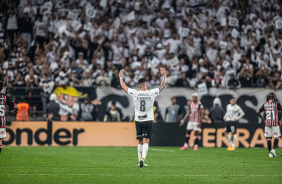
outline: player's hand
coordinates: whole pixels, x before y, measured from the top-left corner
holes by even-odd
[[[119,76],[121,78],[125,77],[124,76],[124,69],[122,69],[121,71],[120,69]]]
[[[201,124],[203,123],[199,122],[197,126],[200,127],[201,127]]]
[[[233,120],[236,122],[239,120],[235,119]]]
[[[185,120],[181,120],[179,126],[183,126],[185,122],[183,121]]]
[[[167,72],[165,68],[163,67],[160,68],[160,73],[164,76],[168,75],[167,74]]]
[[[10,112],[17,112],[18,108],[19,107],[15,104],[13,108],[15,108]]]
[[[282,125],[282,121],[281,119],[278,123],[281,128]]]
[[[52,120],[53,116],[53,114],[49,114],[48,117],[49,120]]]
[[[226,121],[226,118],[224,118],[224,121]]]

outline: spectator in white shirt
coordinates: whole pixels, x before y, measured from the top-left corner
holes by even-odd
[[[97,82],[96,80],[97,86],[109,86],[110,82],[110,80],[108,76],[106,75],[105,70],[101,70],[101,72],[100,76],[97,77]]]
[[[58,87],[64,87],[68,85],[69,85],[69,79],[67,78],[67,74],[65,72],[61,71],[60,70],[59,75],[55,80],[55,86]]]

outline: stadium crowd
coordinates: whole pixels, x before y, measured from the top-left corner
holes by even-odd
[[[85,1],[41,0],[37,1],[27,0],[18,1],[1,1],[0,30],[0,74],[7,87],[18,86],[39,87],[49,95],[55,86],[65,85],[90,87],[95,86],[112,86],[120,89],[118,77],[118,69],[125,68],[125,82],[131,87],[136,86],[139,77],[146,77],[151,87],[158,86],[160,82],[158,67],[163,66],[170,70],[166,85],[194,88],[200,83],[206,83],[207,87],[228,88],[233,89],[243,87],[265,87],[273,89],[282,89],[281,76],[281,43],[282,39],[281,28],[282,1],[278,0],[263,1],[259,0],[238,1],[234,0],[192,0],[188,1],[182,0],[137,0],[133,1],[125,0],[99,0]]]
[[[17,0],[13,1],[1,0],[0,5],[0,78],[4,83],[6,91],[15,87],[29,87],[28,95],[40,94],[44,103],[55,87],[70,85],[76,87],[110,86],[120,89],[118,73],[119,69],[125,68],[125,83],[131,87],[137,86],[137,81],[141,76],[147,79],[149,87],[157,87],[160,83],[159,67],[163,66],[168,69],[167,86],[174,87],[196,88],[200,83],[205,83],[207,87],[236,89],[246,87],[269,88],[275,90],[282,89],[281,72],[282,25],[282,0],[248,0],[244,1],[230,0],[90,0]],[[40,92],[35,89],[40,88]]]

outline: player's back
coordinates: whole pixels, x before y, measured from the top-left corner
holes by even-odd
[[[264,111],[265,113],[264,115],[265,119],[266,123],[265,121],[266,126],[277,126],[279,125],[278,122],[279,121],[278,116],[278,112],[281,108],[281,107],[280,103],[279,103],[275,101],[271,100],[263,104],[261,108],[260,109],[261,113],[262,112]]]
[[[133,99],[134,104],[135,108],[135,120],[138,121],[147,121],[154,120],[153,110],[153,106],[155,98],[159,93],[159,89],[157,88],[153,89],[144,91],[140,90],[138,91],[134,89],[128,89],[128,93]]]
[[[0,92],[0,128],[4,128],[6,123],[6,112],[7,108],[6,107],[7,105],[11,107],[13,107],[14,104],[16,104],[12,101],[10,97],[5,94],[4,94]]]
[[[5,116],[6,112],[6,102],[7,98],[10,98],[8,96],[2,93],[0,93],[0,116],[2,116],[0,117]]]

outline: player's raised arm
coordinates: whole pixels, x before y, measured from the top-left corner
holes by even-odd
[[[124,75],[124,69],[122,69],[123,70],[120,70],[119,74],[121,87],[127,94],[128,92],[128,86],[124,83],[123,79]]]
[[[159,92],[160,92],[165,88],[166,78],[167,73],[165,68],[161,67],[160,69],[160,73],[163,75],[163,79],[159,87]]]

